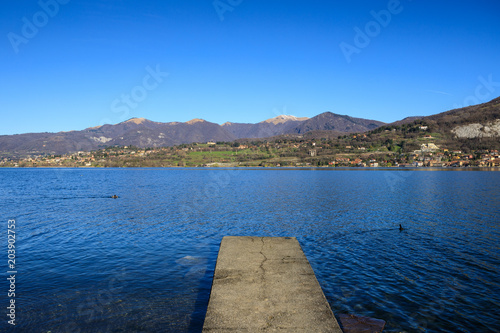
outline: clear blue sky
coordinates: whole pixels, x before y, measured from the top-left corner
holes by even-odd
[[[0,6],[0,105],[2,112],[0,134],[78,130],[104,123],[118,123],[132,117],[143,117],[159,122],[182,121],[198,118],[221,124],[226,121],[255,123],[282,114],[311,117],[326,111],[389,122],[413,115],[430,115],[477,101],[484,102],[500,96],[500,1],[442,1],[406,0],[396,1],[242,0],[161,0],[156,1],[116,0],[59,0],[57,9],[54,1],[2,0]]]

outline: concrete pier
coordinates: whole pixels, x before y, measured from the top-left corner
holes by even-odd
[[[311,267],[296,238],[284,237],[224,237],[220,246],[208,308],[203,329],[204,333],[221,332],[329,332],[342,333]]]

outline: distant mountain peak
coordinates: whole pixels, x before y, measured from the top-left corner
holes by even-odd
[[[295,133],[300,134],[311,131],[322,131],[327,130],[341,132],[365,132],[385,124],[385,123],[377,121],[359,118],[356,118],[345,115],[341,115],[328,111],[302,122],[294,129]]]
[[[334,116],[348,118],[353,118],[347,115],[343,115],[335,113],[330,111],[325,111],[327,112],[324,112],[318,115],[319,116]]]
[[[197,118],[195,118],[191,120],[186,122],[186,123],[190,125],[200,122],[206,122],[205,120]]]
[[[146,118],[139,118],[133,117],[135,118],[132,118],[124,122],[125,123],[130,123],[141,124],[149,120],[145,119]]]
[[[284,123],[290,121],[304,121],[310,119],[306,117],[298,117],[291,115],[279,115],[279,116],[260,122],[263,123],[268,123],[277,124]]]

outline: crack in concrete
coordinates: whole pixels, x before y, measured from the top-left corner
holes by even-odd
[[[266,270],[264,267],[265,262],[268,260],[267,256],[263,253],[264,249],[265,242],[264,241],[264,237],[260,237],[262,243],[261,248],[259,252],[259,254],[263,256],[263,260],[260,263],[259,268],[262,272],[262,274],[260,277],[262,287],[261,291],[261,295],[262,299],[266,299],[267,292],[266,289],[266,280],[265,276],[266,274]]]
[[[264,264],[268,259],[263,252],[264,246],[264,239],[263,237],[261,238],[262,244],[259,254],[261,254],[264,258],[262,262],[261,262],[259,267],[263,272],[265,275],[265,268],[263,266]]]

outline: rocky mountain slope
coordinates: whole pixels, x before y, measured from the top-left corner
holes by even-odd
[[[465,138],[469,139],[480,138],[496,138],[500,137],[500,97],[485,103],[466,107],[445,112],[431,116],[422,118],[427,123],[435,129],[439,131],[451,134],[460,139]]]

